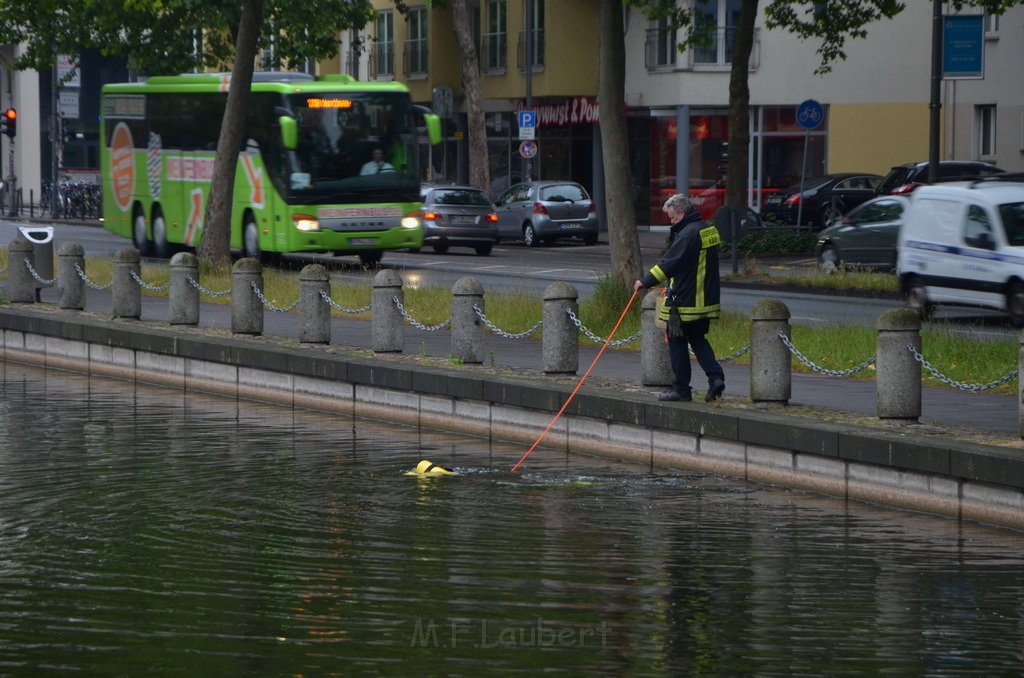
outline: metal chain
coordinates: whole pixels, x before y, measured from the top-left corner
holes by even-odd
[[[450,318],[435,326],[427,326],[420,323],[411,317],[397,296],[393,297],[393,301],[404,318],[414,327],[423,331],[437,331],[445,328],[451,323],[451,318]]]
[[[299,302],[299,298],[287,307],[278,307],[266,298],[254,281],[250,281],[251,288],[262,303],[266,307],[272,311],[279,312],[289,312],[295,308]]]
[[[536,332],[543,324],[543,320],[539,321],[531,328],[522,332],[516,333],[510,333],[503,330],[492,323],[478,306],[474,304],[473,309],[480,320],[494,333],[504,338],[511,339],[515,339],[524,338]]]
[[[232,291],[230,288],[219,292],[208,290],[201,286],[201,284],[190,276],[186,276],[186,280],[202,294],[214,297],[221,297],[230,295]]]
[[[726,357],[718,358],[718,361],[721,363],[730,362],[737,359],[743,355],[750,350],[751,344],[747,343],[746,345],[742,347],[732,354]],[[693,354],[692,349],[689,353]]]
[[[33,267],[31,262],[27,259],[24,259],[25,263],[32,276],[41,284],[46,285],[52,285],[56,283],[56,278],[50,280],[46,280],[41,277],[36,271]]]
[[[784,344],[790,351],[795,356],[806,366],[814,371],[828,376],[839,377],[849,376],[865,369],[875,362],[877,354],[872,356],[857,366],[846,370],[831,370],[817,365],[804,356],[791,342],[789,338],[781,330],[778,335]]]
[[[130,270],[129,272],[134,281],[142,287],[142,288],[152,292],[163,292],[169,289],[169,283],[162,286],[154,286],[147,283],[140,277],[136,274],[134,270]]]
[[[367,305],[361,308],[353,309],[346,308],[333,301],[325,291],[321,290],[320,293],[321,298],[331,307],[344,313],[351,314],[357,314],[369,311],[372,307],[372,305]]]
[[[113,280],[112,280],[104,285],[100,285],[89,279],[77,262],[75,262],[74,267],[80,278],[90,287],[97,290],[105,290],[109,288],[113,285]]]
[[[964,391],[973,392],[978,392],[991,389],[997,387],[1006,383],[1017,377],[1018,373],[1017,368],[998,379],[985,384],[968,384],[956,381],[942,374],[921,355],[912,344],[908,344],[907,347],[917,361],[921,363],[922,367],[926,370],[942,383]]]
[[[607,340],[597,336],[582,324],[570,307],[566,312],[581,333],[585,334],[589,338],[596,343],[604,344]],[[637,331],[635,334],[623,339],[609,342],[606,343],[611,346],[621,346],[633,342],[641,336],[641,332]]]

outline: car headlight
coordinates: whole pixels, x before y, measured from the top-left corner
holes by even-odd
[[[294,214],[292,217],[294,226],[297,230],[305,232],[312,232],[320,230],[320,225],[318,219],[314,216],[303,214]]]
[[[421,227],[421,218],[422,212],[419,210],[415,210],[408,213],[401,219],[401,224],[402,228],[413,229]]]

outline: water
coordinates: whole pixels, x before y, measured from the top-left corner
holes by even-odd
[[[0,406],[5,424],[0,435],[0,675],[492,675],[498,672],[635,675],[1010,675],[1024,668],[1024,540],[1020,533],[694,474],[666,472],[538,449],[516,475],[508,472],[525,447],[328,415],[1,364]],[[460,476],[423,479],[405,475],[423,457],[459,469]]]

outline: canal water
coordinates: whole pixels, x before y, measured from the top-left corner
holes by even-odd
[[[0,675],[471,675],[560,673],[564,675],[1015,675],[1024,668],[1024,540],[1021,533],[697,474],[660,470],[538,449],[515,475],[509,470],[525,448],[487,440],[0,363]],[[407,475],[422,458],[456,468],[457,476],[424,478]]]

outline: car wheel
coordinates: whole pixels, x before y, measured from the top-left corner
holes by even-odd
[[[242,249],[244,257],[252,258],[260,260],[261,256],[261,251],[259,243],[259,238],[258,227],[253,216],[250,214],[246,216],[243,228]]]
[[[931,317],[934,307],[933,303],[929,302],[924,284],[916,278],[911,280],[908,287],[907,296],[908,306],[917,313],[923,321]]]
[[[493,244],[486,244],[482,245],[475,246],[475,251],[477,255],[482,256],[487,256],[491,254],[493,248]]]
[[[133,221],[132,236],[133,245],[139,252],[140,256],[150,256],[152,249],[152,244],[148,236],[148,225],[144,215],[140,209],[136,209]]]
[[[161,258],[167,258],[170,252],[167,237],[167,233],[166,222],[160,207],[155,207],[153,215],[152,226],[153,241],[152,246],[153,257]]]
[[[369,268],[378,266],[383,256],[383,252],[379,250],[360,252],[358,256],[362,265]]]
[[[838,269],[842,262],[838,250],[831,245],[824,245],[821,249],[818,256],[819,267],[824,270],[831,271]]]
[[[831,225],[837,218],[841,216],[841,212],[831,204],[826,204],[821,209],[818,216],[818,226],[820,230]]]
[[[527,223],[523,229],[523,235],[524,245],[528,247],[538,247],[541,243],[532,224]]]
[[[1006,306],[1011,318],[1011,324],[1016,328],[1024,327],[1024,282],[1018,280],[1014,280],[1010,282],[1007,292]]]
[[[449,250],[449,246],[446,244],[434,244],[433,247],[434,252],[438,254],[445,254]]]

